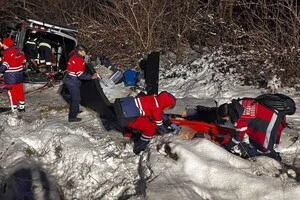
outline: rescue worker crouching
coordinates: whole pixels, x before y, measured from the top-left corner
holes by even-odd
[[[133,153],[138,154],[146,149],[151,139],[157,131],[165,133],[169,132],[167,128],[163,122],[164,114],[164,110],[170,109],[174,107],[176,103],[176,98],[170,93],[164,91],[156,95],[148,95],[137,97],[131,97],[117,98],[114,103],[114,105],[119,125],[127,129],[134,130],[142,134],[137,136],[135,135],[127,135],[127,137],[135,138],[134,142]],[[177,125],[176,129],[180,129]]]
[[[79,44],[75,47],[75,50],[70,53],[69,58],[67,65],[67,73],[66,77],[63,81],[66,87],[70,94],[70,105],[68,117],[68,121],[71,122],[77,122],[82,120],[83,119],[77,117],[77,116],[79,112],[79,107],[81,98],[80,97],[80,92],[81,80],[86,80],[97,79],[98,77],[97,73],[92,74],[85,72],[85,62],[84,58],[85,58],[87,52],[87,48],[83,45]]]
[[[25,110],[25,100],[23,84],[24,75],[23,72],[25,61],[26,63],[24,52],[23,52],[15,47],[14,46],[14,41],[10,38],[5,38],[2,43],[1,48],[2,46],[4,50],[3,53],[2,63],[0,66],[0,73],[4,73],[4,80],[5,86],[8,90],[7,91],[7,95],[10,102],[11,109],[13,112],[17,111],[24,112]]]
[[[280,154],[274,150],[274,145],[279,143],[282,131],[285,126],[285,118],[283,118],[271,109],[267,108],[251,99],[243,99],[239,100],[233,99],[231,103],[226,103],[219,106],[217,113],[219,118],[225,120],[226,123],[231,122],[236,130],[235,134],[231,141],[230,141],[223,146],[227,151],[231,151],[232,148],[240,143],[243,139],[246,133],[249,137],[249,147],[245,148],[248,157],[252,157],[256,156],[263,155],[270,157],[276,160],[281,161]]]

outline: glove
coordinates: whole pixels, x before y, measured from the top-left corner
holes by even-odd
[[[176,131],[176,134],[178,134],[181,129],[180,127],[173,123],[170,125],[171,128]]]
[[[167,115],[165,114],[163,114],[163,121],[164,125],[168,126],[166,127],[171,127],[173,131],[174,130],[175,130],[177,135],[178,133],[181,129],[180,127],[173,123],[171,121]]]
[[[166,114],[163,114],[163,119],[162,117],[163,122],[166,126],[170,126],[172,123],[169,118]]]
[[[159,126],[158,127],[158,132],[161,133],[168,133],[168,130],[165,125],[161,125]]]

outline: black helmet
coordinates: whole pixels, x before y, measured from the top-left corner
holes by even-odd
[[[87,52],[87,48],[83,45],[81,44],[79,44],[75,47],[76,51],[82,51],[82,50],[86,52]]]

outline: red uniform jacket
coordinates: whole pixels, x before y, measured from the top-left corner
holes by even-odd
[[[116,109],[117,114],[120,119],[118,119],[119,122],[123,120],[122,116],[124,112],[126,113],[132,111],[132,116],[130,116],[134,118],[125,123],[125,126],[130,128],[139,130],[143,133],[142,136],[144,140],[152,138],[155,135],[157,126],[163,125],[163,112],[166,108],[174,106],[176,104],[176,100],[174,96],[167,92],[162,92],[158,95],[148,95],[134,98],[130,98],[128,102],[119,107],[120,101],[116,101],[119,103],[114,103],[117,105],[116,108],[122,107],[122,109]]]
[[[24,53],[18,49],[17,49],[14,47],[10,47],[3,51],[3,61],[1,66],[0,67],[0,73],[4,73],[4,80],[5,84],[15,84],[22,83],[23,81],[23,66],[25,62],[26,62]]]
[[[85,72],[85,64],[84,57],[75,52],[72,52],[68,61],[67,66],[67,72],[68,74],[64,83],[71,85],[80,85],[81,82],[80,79],[83,80],[90,80],[92,79],[92,75],[88,73]]]
[[[243,113],[237,121],[235,125],[236,129],[240,134],[239,142],[241,141],[246,133],[249,137],[250,143],[260,150],[264,152],[268,150],[272,150],[274,148],[274,144],[278,144],[280,140],[282,130],[285,126],[285,116],[282,120],[282,117],[272,110],[258,103],[253,103],[253,99],[244,99],[240,101],[240,103],[244,109]]]
[[[158,100],[156,95],[152,95],[154,96],[145,96],[137,98],[135,98],[135,103],[140,112],[140,116],[143,116],[151,118],[158,126],[161,125],[162,125],[163,110],[164,108],[158,104]]]

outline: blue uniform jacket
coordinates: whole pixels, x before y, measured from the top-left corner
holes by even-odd
[[[9,72],[7,71],[6,73],[7,67],[5,64],[1,64],[0,67],[0,73],[4,73],[4,83],[7,84],[15,84],[22,83],[24,78],[23,72],[24,74],[23,70],[14,72]]]
[[[81,80],[90,80],[92,79],[92,75],[89,73],[83,72],[85,73],[83,73],[79,76],[78,77],[69,75],[70,74],[67,74],[65,79],[64,82],[66,84],[72,86],[80,85],[81,84]]]

